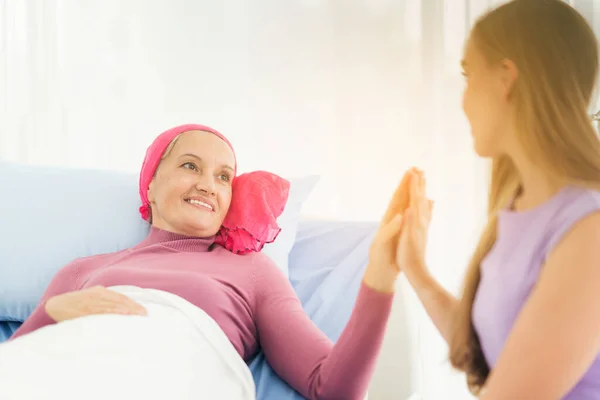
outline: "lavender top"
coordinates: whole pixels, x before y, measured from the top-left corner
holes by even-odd
[[[538,280],[543,265],[547,257],[568,231],[579,221],[590,214],[600,209],[600,192],[574,187],[566,187],[546,202],[533,209],[520,212],[504,209],[499,215],[497,238],[496,243],[481,264],[481,279],[473,307],[473,323],[480,340],[483,353],[491,369],[495,366],[518,315],[526,302]],[[585,400],[600,399],[600,355],[598,355],[593,364],[564,400]]]

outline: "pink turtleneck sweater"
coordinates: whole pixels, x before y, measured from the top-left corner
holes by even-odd
[[[335,346],[306,315],[288,279],[266,255],[259,253],[236,255],[218,246],[213,246],[213,239],[192,238],[153,228],[148,237],[135,247],[118,252],[78,259],[61,269],[52,280],[37,308],[10,339],[15,338],[50,324],[55,323],[44,310],[45,301],[52,296],[93,286],[131,285],[162,290],[175,294],[200,307],[216,321],[245,361],[250,361],[262,348],[269,363],[278,375],[305,397],[312,399],[362,399],[366,393],[381,345],[393,298],[391,294],[378,293],[362,284],[351,317]]]

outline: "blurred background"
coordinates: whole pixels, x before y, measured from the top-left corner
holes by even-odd
[[[147,146],[161,131],[182,123],[203,123],[222,131],[237,149],[240,172],[263,168],[289,178],[317,173],[322,179],[303,210],[313,217],[342,220],[378,220],[405,169],[414,165],[427,171],[430,196],[437,202],[429,241],[429,261],[432,271],[449,289],[457,291],[484,217],[488,164],[474,156],[468,124],[460,108],[464,82],[459,69],[464,41],[474,20],[488,8],[502,2],[483,0],[214,0],[0,0],[0,161],[106,169],[137,173]],[[409,372],[401,369],[392,328],[387,336],[370,399],[398,399],[407,374],[424,399],[468,399],[463,377],[449,368],[445,345],[409,289],[405,290],[415,322],[410,328],[414,343],[411,348],[420,362]],[[569,1],[587,17],[597,31],[600,26],[600,2],[593,0]],[[44,198],[32,188],[32,195]]]

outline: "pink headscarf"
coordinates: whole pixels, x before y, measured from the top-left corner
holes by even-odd
[[[184,132],[198,130],[212,133],[224,141],[231,149],[233,153],[235,162],[234,169],[234,177],[237,170],[237,161],[233,147],[226,137],[217,131],[207,126],[196,124],[185,124],[170,129],[160,134],[148,148],[142,166],[139,178],[139,193],[142,204],[139,211],[143,219],[148,221],[150,217],[150,205],[147,194],[149,186],[152,180],[163,155],[169,145],[176,137]]]
[[[264,171],[255,171],[236,176],[232,183],[232,198],[229,210],[218,233],[215,238],[216,243],[237,254],[262,251],[264,244],[273,242],[281,230],[276,220],[282,213],[287,202],[290,186],[290,182],[274,174]],[[143,205],[138,209],[143,219],[148,221],[150,216],[150,204],[147,196],[148,188],[163,155],[170,143],[180,134],[188,131],[197,130],[213,133],[228,144],[234,154],[235,160],[235,153],[231,144],[221,133],[207,126],[194,124],[188,124],[175,127],[166,131],[157,137],[147,150],[140,174],[139,183],[139,193]],[[234,174],[237,174],[237,159]]]

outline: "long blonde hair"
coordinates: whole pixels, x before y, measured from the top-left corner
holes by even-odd
[[[515,106],[519,140],[527,156],[543,169],[560,181],[595,187],[600,187],[600,142],[593,127],[589,112],[598,70],[598,44],[593,32],[583,17],[567,4],[559,0],[514,0],[487,13],[477,21],[471,33],[471,40],[492,66],[507,58],[515,63],[519,73],[511,98]],[[498,211],[507,206],[522,187],[515,164],[505,155],[493,160],[488,206],[488,221],[468,267],[461,299],[450,343],[450,361],[454,367],[465,372],[470,390],[476,395],[484,385],[490,369],[481,350],[479,340],[472,324],[472,309],[480,279],[480,264],[495,243]]]

